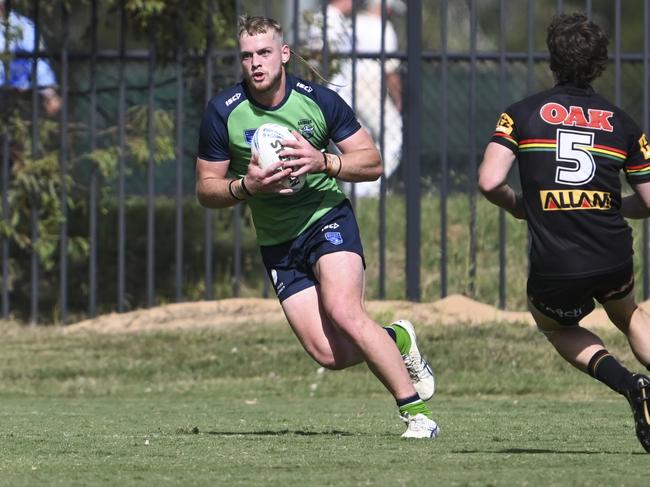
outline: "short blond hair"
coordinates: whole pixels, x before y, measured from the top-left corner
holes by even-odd
[[[238,24],[238,35],[240,39],[245,34],[251,36],[266,33],[270,31],[283,43],[283,31],[281,25],[276,20],[269,18],[258,16],[240,16]]]

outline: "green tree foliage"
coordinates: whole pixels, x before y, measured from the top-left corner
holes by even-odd
[[[71,210],[83,208],[88,200],[88,188],[75,177],[90,162],[105,182],[110,182],[116,179],[120,151],[117,140],[118,127],[108,127],[99,134],[100,150],[77,152],[74,140],[87,138],[88,127],[76,123],[69,127],[71,153],[67,163],[67,173],[62,177],[60,163],[60,150],[58,146],[59,124],[51,120],[44,120],[39,127],[40,148],[33,157],[24,150],[30,146],[31,122],[26,121],[17,111],[11,115],[9,122],[12,144],[11,173],[8,197],[11,210],[11,219],[0,222],[0,231],[23,249],[33,248],[47,270],[54,265],[63,217],[61,196],[64,184],[67,196],[66,204]],[[145,166],[148,161],[150,150],[146,137],[148,123],[147,106],[133,106],[127,112],[125,157],[135,165]],[[174,157],[173,138],[173,115],[163,110],[155,110],[153,119],[155,136],[152,150],[155,162],[159,164]],[[69,239],[69,251],[72,257],[87,254],[88,238],[77,236]],[[37,217],[38,239],[33,241],[31,225],[35,210]],[[109,185],[102,185],[103,192],[108,190]]]
[[[85,214],[89,199],[87,178],[88,172],[95,172],[101,180],[100,211],[105,211],[111,184],[116,178],[120,153],[117,120],[110,119],[98,129],[96,150],[90,151],[88,144],[90,129],[86,122],[75,121],[72,115],[67,127],[66,175],[61,175],[61,127],[58,119],[39,116],[37,127],[32,126],[29,93],[16,93],[18,101],[10,109],[3,107],[2,123],[10,138],[10,176],[8,197],[11,215],[10,220],[0,222],[0,234],[14,242],[21,250],[35,251],[46,270],[55,265],[63,217],[61,196],[65,188],[66,206],[76,214]],[[211,17],[208,11],[208,2],[186,2],[179,0],[114,0],[98,3],[99,30],[91,33],[91,0],[65,0],[61,2],[39,2],[39,20],[45,46],[54,52],[60,46],[62,10],[66,9],[70,18],[69,51],[88,52],[90,35],[97,36],[99,49],[116,47],[122,8],[126,10],[127,24],[126,38],[129,49],[155,47],[158,66],[173,62],[180,51],[183,55],[200,54],[206,49],[208,20],[212,20],[213,44],[222,48],[234,46],[234,7],[230,1],[213,0]],[[149,146],[147,135],[149,122],[146,100],[141,96],[137,102],[127,101],[125,154],[127,177],[132,167],[146,167],[151,152],[157,165],[174,159],[174,111],[157,106],[152,119],[155,134],[153,146]],[[75,77],[71,75],[67,111],[71,114],[85,109],[83,97],[85,87],[75,85]],[[87,253],[89,242],[86,236],[69,236],[68,250],[70,257],[82,257]],[[13,11],[31,18],[34,12],[32,0],[16,0],[10,3]],[[201,76],[200,67],[187,63],[183,68],[193,76]],[[2,52],[0,61],[9,62],[16,53]],[[36,215],[37,239],[33,238],[32,221]],[[57,72],[59,58],[55,57],[50,60]],[[117,76],[114,72],[110,77],[116,81]]]

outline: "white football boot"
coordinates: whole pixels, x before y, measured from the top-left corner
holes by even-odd
[[[422,357],[417,346],[415,330],[411,322],[405,320],[399,320],[391,324],[400,327],[407,331],[411,340],[411,345],[407,354],[402,355],[406,367],[414,387],[422,400],[427,402],[434,395],[435,389],[435,379],[431,368],[426,359]]]
[[[413,416],[406,414],[401,415],[401,419],[407,424],[407,430],[400,436],[404,438],[425,438],[432,439],[437,437],[440,433],[440,429],[436,422],[423,414],[420,413]]]

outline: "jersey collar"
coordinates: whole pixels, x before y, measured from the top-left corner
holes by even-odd
[[[591,85],[581,87],[574,85],[570,83],[559,83],[555,85],[555,90],[564,92],[569,94],[578,95],[585,95],[587,96],[592,95],[595,93]]]
[[[295,84],[294,77],[285,72],[285,94],[281,102],[274,106],[267,106],[260,103],[255,100],[252,96],[245,81],[243,79],[241,83],[243,87],[246,96],[249,102],[253,105],[266,111],[275,111],[281,108],[287,101]]]

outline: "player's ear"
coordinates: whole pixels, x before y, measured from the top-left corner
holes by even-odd
[[[281,54],[282,64],[285,64],[289,61],[291,52],[289,46],[286,44],[284,44],[281,50]]]

